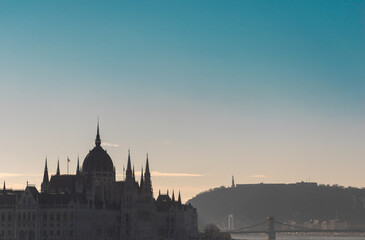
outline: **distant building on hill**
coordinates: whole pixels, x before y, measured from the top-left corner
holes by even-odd
[[[76,174],[61,174],[58,163],[56,174],[49,177],[46,158],[42,184],[40,193],[33,185],[27,185],[24,191],[15,191],[6,189],[5,182],[0,195],[0,239],[13,240],[115,240],[123,239],[134,240],[143,239],[147,240],[162,239],[194,239],[198,237],[197,212],[190,204],[182,204],[180,192],[176,200],[173,191],[172,196],[159,194],[158,198],[154,200],[148,156],[146,160],[145,172],[142,171],[139,183],[136,179],[129,152],[125,179],[121,181],[116,181],[115,168],[112,160],[108,153],[102,148],[98,124],[95,145],[85,158],[80,169],[78,160]]]
[[[305,182],[301,181],[303,182],[289,183],[290,184],[282,183],[267,183],[249,184],[236,184],[235,186],[238,188],[258,188],[262,187],[263,188],[282,187],[291,187],[310,188],[314,188],[318,187],[318,184],[315,182]]]

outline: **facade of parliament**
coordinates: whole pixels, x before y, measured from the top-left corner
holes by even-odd
[[[6,189],[5,184],[0,194],[0,239],[13,240],[135,240],[143,239],[147,240],[194,239],[198,238],[197,211],[189,204],[182,204],[180,192],[176,200],[173,192],[172,196],[160,194],[154,200],[148,157],[146,161],[145,172],[141,174],[139,183],[137,180],[131,166],[130,153],[128,159],[125,179],[121,181],[116,181],[115,169],[112,159],[101,146],[101,142],[98,123],[95,146],[84,159],[81,170],[78,161],[76,174],[61,174],[57,165],[57,173],[49,178],[46,159],[43,179],[40,192],[33,186],[29,185],[23,190],[14,190]]]

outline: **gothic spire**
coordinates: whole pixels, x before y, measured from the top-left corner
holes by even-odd
[[[47,192],[47,190],[49,182],[48,172],[47,161],[47,156],[45,160],[45,165],[44,172],[43,181],[41,185],[41,192]],[[59,172],[59,169],[58,170]]]
[[[152,192],[152,186],[150,173],[149,166],[148,158],[148,154],[147,153],[146,166],[144,176],[144,181],[145,187],[148,192]]]
[[[130,150],[128,150],[128,160],[126,174],[126,180],[132,180],[132,176],[131,161],[130,154]]]
[[[135,180],[135,169],[133,164],[132,177],[134,182]]]
[[[47,162],[47,158],[46,156],[45,163],[44,174],[43,179],[43,183],[48,183],[49,182],[48,171]]]
[[[56,175],[60,175],[59,161],[59,160],[58,158],[57,168]]]
[[[101,144],[101,141],[99,131],[99,118],[98,116],[97,127],[97,133],[95,141],[95,145],[98,146],[102,145]]]
[[[178,203],[181,204],[181,195],[179,190],[178,201]]]
[[[79,175],[80,172],[79,167],[79,155],[78,157],[77,164],[76,175]]]
[[[148,154],[147,152],[146,163],[146,167],[145,172],[146,170],[145,174],[148,174],[150,177],[149,163],[148,158]]]
[[[143,186],[144,179],[143,178],[143,168],[142,166],[141,173],[140,186],[141,189]]]
[[[174,191],[173,189],[172,198],[172,202],[175,202],[175,198]]]

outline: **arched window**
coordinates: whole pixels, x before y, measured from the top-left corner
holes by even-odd
[[[74,214],[75,213],[71,212],[70,217],[70,221],[73,222],[74,220]]]
[[[23,213],[22,218],[23,221],[26,221],[26,215],[27,214]]]
[[[31,216],[30,212],[28,212],[28,216],[27,220],[30,221],[31,220]]]
[[[60,213],[58,211],[56,217],[58,222],[59,220],[60,222]]]
[[[34,212],[32,214],[32,220],[34,221],[36,218],[36,216]]]
[[[8,221],[12,221],[12,215],[9,211],[8,216]]]
[[[50,214],[50,221],[53,221],[54,219],[54,215],[52,211]]]
[[[1,221],[5,221],[5,213],[3,211],[2,215],[1,219],[3,220]]]

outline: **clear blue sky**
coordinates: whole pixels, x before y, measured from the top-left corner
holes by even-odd
[[[152,171],[158,172],[153,179],[155,190],[181,189],[186,200],[200,191],[211,187],[230,184],[231,175],[235,175],[237,183],[266,182],[289,182],[309,180],[325,183],[365,187],[365,48],[365,1],[106,1],[9,1],[0,1],[0,124],[1,128],[0,149],[0,180],[6,180],[9,186],[20,187],[27,181],[39,185],[46,155],[48,156],[50,172],[55,172],[57,157],[63,162],[69,155],[73,171],[79,153],[81,162],[93,145],[97,116],[101,117],[101,135],[119,173],[126,163],[127,149],[131,149],[136,168],[140,169],[145,160],[146,151],[150,153]],[[183,173],[187,176],[179,176],[170,173]],[[168,173],[173,176],[159,176]]]

